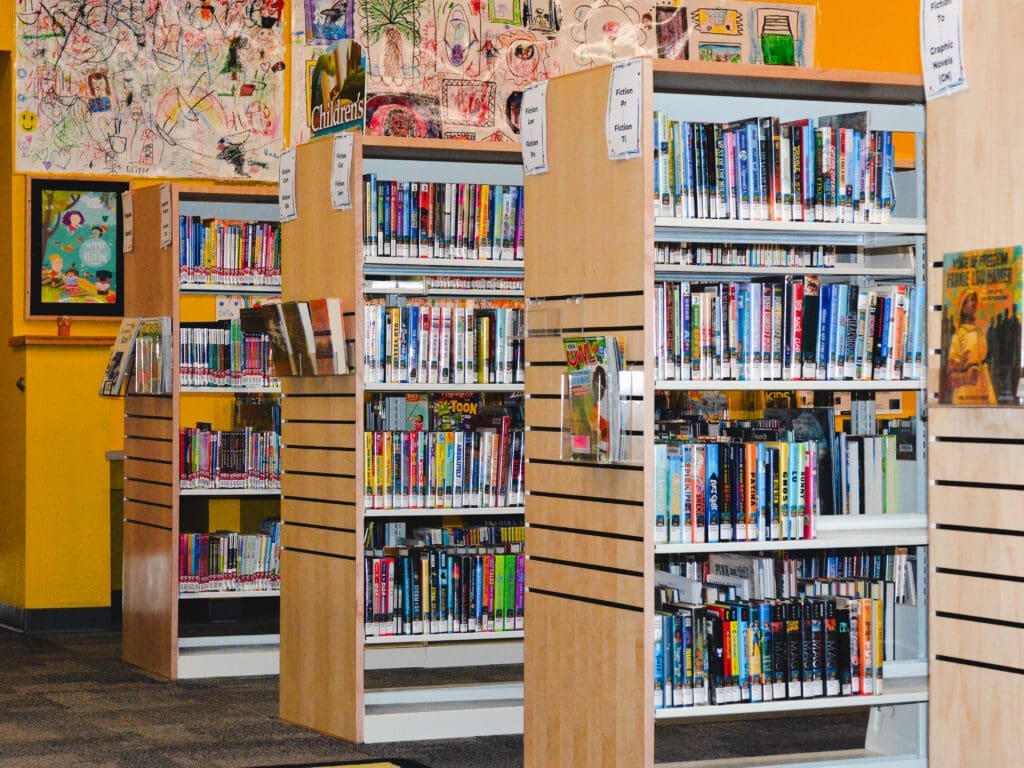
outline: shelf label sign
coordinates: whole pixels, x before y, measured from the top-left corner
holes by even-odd
[[[962,0],[922,0],[922,18],[921,29],[922,63],[926,100],[950,95],[967,88],[963,57],[963,9]]]
[[[134,247],[134,219],[132,197],[131,190],[127,190],[121,193],[122,221],[122,248],[124,253],[132,252]]]
[[[609,88],[606,123],[606,134],[609,158],[613,160],[636,158],[640,157],[640,143],[642,120],[641,110],[642,74],[641,60],[631,59],[613,64]]]
[[[340,210],[349,210],[352,206],[350,186],[351,165],[353,154],[354,136],[351,132],[335,133],[333,145],[333,159],[331,183],[331,190],[332,208]]]
[[[171,190],[169,184],[165,183],[160,186],[159,198],[160,218],[160,240],[161,248],[168,248],[172,246],[171,198]]]
[[[295,164],[296,160],[295,149],[291,147],[282,152],[279,159],[279,207],[280,219],[281,223],[297,219],[297,214],[295,196]]]
[[[530,84],[524,89],[521,107],[521,143],[523,159],[524,174],[529,175],[544,173],[548,171],[546,148],[546,104],[547,80]]]

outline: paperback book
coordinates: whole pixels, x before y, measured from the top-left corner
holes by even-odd
[[[618,339],[613,336],[589,336],[585,337],[564,337],[563,342],[567,366],[567,398],[563,428],[563,434],[568,456],[574,460],[611,462],[620,460],[620,422],[619,379],[620,357]]]

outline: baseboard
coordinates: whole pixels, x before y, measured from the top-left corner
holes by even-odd
[[[27,634],[37,634],[94,631],[109,631],[111,627],[111,611],[109,607],[79,608],[28,609],[0,603],[0,624]]]

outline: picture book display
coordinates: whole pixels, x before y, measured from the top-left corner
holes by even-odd
[[[1019,405],[1022,356],[1021,317],[1022,311],[1022,263],[1024,248],[1020,245],[946,253],[943,260],[941,347],[940,403],[959,405]]]
[[[567,395],[563,431],[567,456],[575,460],[610,462],[620,460],[620,436],[619,375],[620,359],[618,339],[613,336],[588,336],[584,337],[564,337],[563,342],[567,367]]]

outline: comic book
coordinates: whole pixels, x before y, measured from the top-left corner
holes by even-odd
[[[618,339],[613,336],[564,337],[563,342],[567,366],[567,396],[563,426],[564,455],[575,460],[607,462],[620,460],[620,416],[619,383],[620,356]]]

